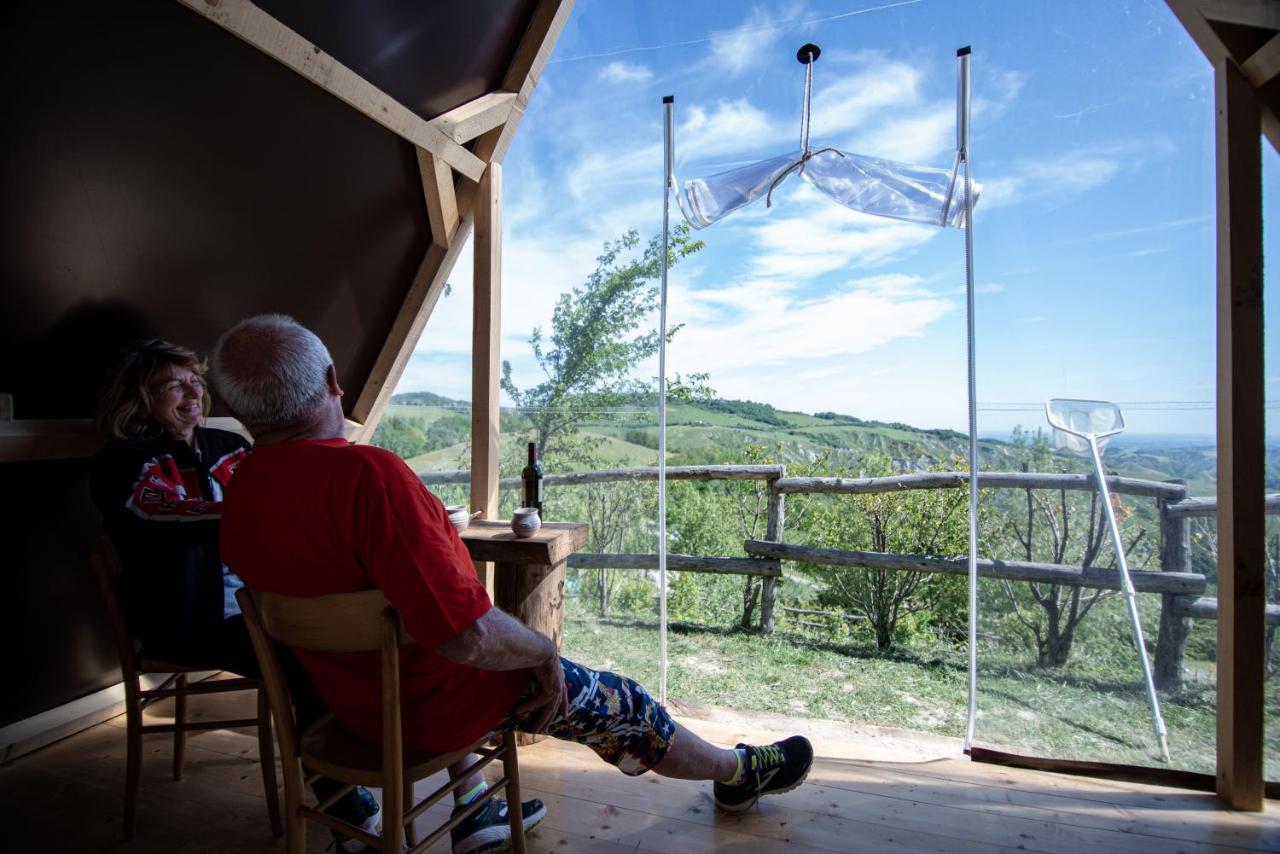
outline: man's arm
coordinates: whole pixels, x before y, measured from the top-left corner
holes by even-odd
[[[532,630],[494,606],[462,632],[436,647],[436,652],[452,661],[485,670],[497,671],[530,669],[538,686],[538,693],[520,706],[517,711],[543,710],[535,720],[534,731],[540,731],[558,714],[567,714],[568,702],[562,667],[555,644],[548,638]]]

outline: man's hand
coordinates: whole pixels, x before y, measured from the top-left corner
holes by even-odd
[[[531,670],[538,690],[535,695],[517,707],[516,713],[534,712],[541,709],[533,720],[532,731],[542,733],[555,717],[567,715],[569,706],[562,663],[558,655],[554,654],[545,662]]]
[[[519,706],[516,712],[536,712],[534,731],[542,731],[556,716],[568,714],[568,700],[562,665],[555,644],[547,637],[531,630],[495,606],[456,636],[437,647],[435,651],[450,660],[482,669],[498,671],[530,669],[537,687],[537,693]]]

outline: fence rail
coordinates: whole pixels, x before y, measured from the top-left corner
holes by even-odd
[[[765,538],[744,542],[748,557],[668,555],[669,570],[761,577],[760,613],[762,630],[769,632],[775,627],[777,585],[782,573],[782,560],[832,566],[967,575],[967,561],[959,558],[821,549],[784,543],[785,497],[796,494],[857,495],[927,489],[958,489],[968,486],[969,472],[926,472],[874,478],[835,478],[787,477],[784,465],[708,465],[667,467],[669,480],[713,481],[764,481],[769,486]],[[1181,682],[1190,619],[1217,619],[1217,599],[1202,596],[1206,589],[1206,577],[1190,571],[1190,519],[1216,515],[1217,499],[1188,497],[1186,484],[1108,475],[1107,483],[1112,493],[1156,499],[1160,524],[1160,571],[1131,572],[1135,590],[1163,596],[1154,674],[1161,687],[1175,687]],[[1117,570],[1106,568],[985,559],[979,561],[980,577],[1108,590],[1121,589]],[[1096,476],[1089,474],[1017,472],[979,472],[979,489],[1095,491]],[[545,475],[545,487],[657,481],[656,466]],[[580,553],[569,558],[572,568],[650,570],[658,568],[657,554]],[[470,484],[470,471],[421,473],[418,477],[427,485]],[[1267,513],[1280,515],[1280,493],[1267,495]],[[1267,624],[1280,626],[1280,605],[1267,605]],[[520,488],[520,478],[503,478],[498,486],[506,491]]]
[[[968,575],[968,559],[817,548],[748,539],[744,550],[755,556],[832,566],[895,570],[956,575]],[[1111,590],[1121,590],[1120,574],[1117,569],[988,559],[978,559],[979,577]],[[1204,575],[1192,573],[1137,571],[1130,574],[1135,591],[1181,595],[1199,595],[1207,589]]]

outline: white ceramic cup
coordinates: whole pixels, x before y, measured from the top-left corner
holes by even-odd
[[[511,527],[514,534],[520,538],[526,538],[534,536],[541,527],[541,520],[535,507],[516,508],[511,521]]]

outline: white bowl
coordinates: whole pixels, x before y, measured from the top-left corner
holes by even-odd
[[[470,516],[465,505],[450,505],[445,508],[454,527],[460,532],[464,530],[469,526]]]

